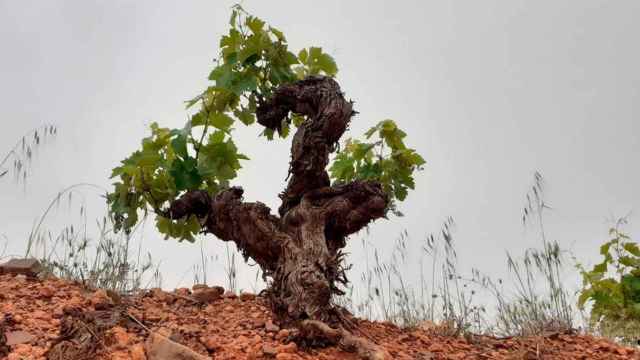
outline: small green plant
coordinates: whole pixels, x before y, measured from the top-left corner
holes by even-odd
[[[583,280],[583,286],[577,303],[582,310],[587,304],[591,304],[589,322],[593,329],[605,336],[615,338],[626,343],[633,343],[639,338],[640,332],[640,247],[621,229],[628,221],[621,217],[609,231],[610,240],[601,245],[600,250],[603,260],[588,270],[581,264],[577,265]]]

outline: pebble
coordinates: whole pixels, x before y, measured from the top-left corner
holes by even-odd
[[[49,299],[53,297],[55,293],[55,291],[52,287],[48,286],[44,286],[39,292],[40,297],[44,299]]]
[[[242,292],[239,297],[241,301],[247,301],[254,300],[256,297],[256,295],[252,293]]]
[[[199,302],[204,303],[209,303],[219,299],[221,295],[221,294],[217,289],[213,288],[203,288],[205,289],[199,288],[201,289],[195,289],[192,295],[193,298]]]
[[[296,353],[298,349],[297,344],[293,342],[290,342],[290,343],[282,345],[277,346],[277,348],[276,348],[278,353]]]
[[[42,269],[42,264],[37,260],[32,258],[30,259],[12,259],[0,265],[0,274],[17,274],[16,278],[17,280],[18,276],[26,278],[27,276],[34,278],[39,274]]]
[[[224,293],[222,296],[224,299],[228,299],[232,300],[237,298],[237,297],[236,293],[229,290],[225,292]]]
[[[114,306],[114,302],[104,289],[99,289],[94,292],[91,297],[90,302],[93,307],[97,310],[105,310],[110,308]]]
[[[131,360],[145,360],[147,359],[144,348],[141,344],[137,344],[133,346],[132,346],[130,350],[129,349]]]
[[[206,349],[213,352],[219,349],[220,347],[220,343],[219,339],[215,336],[208,336],[200,339],[200,342],[204,345]]]
[[[129,335],[125,329],[119,326],[118,326],[111,328],[110,333],[114,340],[116,345],[122,348],[126,348],[128,344],[129,344],[131,339]]]
[[[290,335],[290,331],[287,329],[282,329],[277,333],[276,338],[277,340],[281,340],[285,339]]]
[[[270,356],[274,356],[278,354],[278,353],[277,349],[273,346],[268,344],[264,344],[266,345],[263,345],[262,350],[264,354]]]
[[[265,324],[265,330],[268,332],[277,332],[281,329],[280,328],[279,326],[274,324],[271,320],[268,320]]]
[[[192,287],[192,291],[194,291],[194,292],[198,290],[208,289],[209,287],[208,285],[204,284],[194,284]]]
[[[187,296],[191,295],[191,292],[189,288],[186,288],[182,287],[184,288],[179,288],[174,291],[176,295],[183,296]]]
[[[6,345],[13,346],[19,344],[29,343],[37,338],[34,335],[28,332],[24,331],[11,331],[6,333]]]

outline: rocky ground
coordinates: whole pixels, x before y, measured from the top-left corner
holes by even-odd
[[[122,298],[102,290],[90,291],[77,284],[58,279],[41,280],[23,275],[0,274],[0,310],[4,316],[0,325],[0,354],[7,359],[184,359],[357,359],[355,354],[345,352],[335,347],[306,349],[291,341],[291,331],[279,328],[272,320],[263,298],[252,294],[231,295],[219,287],[197,286],[193,289],[180,289],[170,292],[153,289],[132,297]],[[368,338],[386,349],[393,359],[639,359],[637,351],[617,345],[609,341],[581,335],[556,333],[541,337],[498,339],[477,336],[462,338],[439,335],[430,328],[405,330],[388,323],[357,320],[361,336]]]

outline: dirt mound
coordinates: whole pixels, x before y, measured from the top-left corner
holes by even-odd
[[[355,354],[344,352],[337,347],[319,348],[302,348],[292,341],[292,331],[280,328],[272,321],[268,307],[262,298],[251,294],[233,295],[218,287],[197,286],[193,289],[179,289],[170,293],[155,289],[125,299],[101,290],[89,291],[76,284],[57,279],[39,280],[20,275],[0,275],[0,309],[4,317],[0,323],[0,354],[8,359],[162,359],[357,359]],[[457,338],[436,335],[424,329],[404,330],[391,324],[361,320],[356,320],[361,336],[368,338],[385,348],[394,359],[633,359],[640,358],[635,350],[617,345],[609,341],[588,336],[555,333],[542,337],[496,339],[487,337]]]

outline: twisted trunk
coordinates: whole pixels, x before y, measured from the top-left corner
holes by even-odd
[[[339,318],[331,302],[332,296],[341,293],[339,285],[347,282],[342,259],[347,237],[363,228],[370,222],[383,216],[388,200],[379,183],[368,181],[355,181],[351,183],[331,186],[327,169],[330,153],[334,151],[340,138],[346,130],[353,115],[352,103],[345,100],[339,86],[333,79],[324,77],[311,77],[304,80],[279,87],[270,99],[260,104],[257,110],[258,123],[278,132],[291,111],[307,118],[293,136],[288,185],[280,195],[282,201],[278,216],[272,215],[269,208],[260,202],[242,202],[242,188],[234,187],[213,196],[204,191],[191,191],[172,203],[167,215],[175,220],[193,214],[197,215],[204,225],[204,230],[225,241],[234,241],[245,257],[254,260],[271,280],[268,291],[274,313],[285,324],[302,324],[306,319],[336,325]]]

